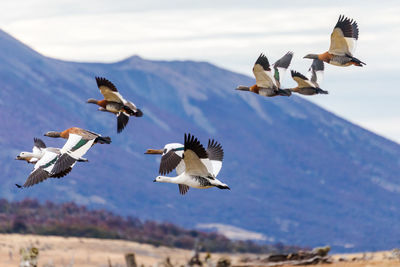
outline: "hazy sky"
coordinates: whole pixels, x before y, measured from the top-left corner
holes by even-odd
[[[0,2],[0,28],[27,44],[44,55],[66,60],[114,62],[135,54],[148,59],[182,60],[187,59],[210,62],[233,71],[251,75],[251,69],[260,52],[265,52],[272,62],[290,50],[296,52],[291,67],[305,73],[312,61],[301,59],[305,54],[323,52],[328,49],[330,34],[340,14],[344,14],[356,20],[359,24],[360,34],[355,56],[368,64],[364,68],[326,66],[325,76],[321,87],[329,91],[329,95],[308,97],[306,98],[341,116],[400,143],[400,93],[399,82],[400,12],[400,1],[231,1],[204,0],[200,1],[174,0],[170,1],[94,0],[79,1],[29,0],[14,0]],[[284,87],[294,86],[288,72],[283,82]]]

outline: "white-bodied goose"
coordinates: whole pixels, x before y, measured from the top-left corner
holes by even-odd
[[[289,52],[273,64],[273,71],[265,54],[261,54],[255,63],[253,69],[253,73],[256,79],[256,84],[250,87],[246,86],[238,86],[235,90],[248,91],[258,94],[262,96],[272,97],[280,95],[283,96],[290,96],[292,91],[285,89],[281,89],[281,82],[280,82],[283,77],[286,70],[290,64],[293,56],[293,52]]]
[[[25,187],[29,187],[41,182],[49,178],[59,178],[63,177],[69,173],[72,169],[75,163],[63,170],[58,172],[54,172],[54,167],[57,161],[59,160],[62,153],[62,150],[65,146],[62,149],[50,147],[46,147],[45,143],[40,139],[34,137],[34,144],[33,153],[27,152],[21,152],[19,156],[15,159],[21,160],[25,160],[30,163],[36,163],[33,170],[30,174],[23,186],[16,184],[16,186],[20,188]],[[80,158],[76,161],[87,162],[88,160],[84,158]]]
[[[99,105],[99,110],[109,112],[115,114],[117,117],[117,132],[120,133],[124,129],[128,122],[130,116],[140,117],[143,116],[142,111],[135,106],[132,102],[125,100],[122,96],[118,91],[114,84],[108,80],[104,78],[99,77],[95,77],[97,85],[100,90],[101,94],[104,96],[104,100],[88,99],[86,103],[91,103]]]
[[[185,171],[185,164],[183,159],[184,145],[179,143],[171,143],[165,145],[163,149],[148,149],[144,154],[161,154],[162,156],[159,170],[159,174],[165,175],[176,169],[177,176],[181,174]],[[215,176],[217,176],[219,172],[222,167],[222,163],[224,154],[222,147],[218,142],[209,139],[208,144],[206,151],[209,159],[212,165]],[[189,189],[189,187],[183,184],[179,184],[179,191],[182,195],[186,193]]]
[[[35,163],[42,158],[46,150],[54,151],[55,152],[59,154],[60,154],[60,148],[46,147],[45,143],[40,139],[38,138],[34,138],[34,145],[32,149],[32,152],[21,152],[16,158],[16,160],[23,160],[33,164]],[[89,161],[85,158],[81,158],[77,161],[83,162],[87,162]]]
[[[158,176],[154,181],[155,182],[175,183],[179,185],[179,190],[181,194],[185,194],[189,189],[191,187],[202,189],[216,187],[220,189],[230,189],[227,185],[223,183],[216,178],[222,166],[223,152],[221,145],[213,140],[209,140],[209,145],[207,151],[194,136],[185,134],[185,140],[183,148],[183,154],[181,158],[183,158],[184,168],[177,169],[177,177]],[[176,152],[171,153],[169,157],[165,156],[173,150],[168,151],[170,152],[165,151],[164,158],[165,163],[161,162],[160,167],[160,173],[168,173],[181,163],[181,161],[178,162],[178,158],[174,161],[169,162],[168,158]],[[149,150],[145,153],[152,154],[157,150]]]
[[[64,171],[70,167],[86,153],[92,146],[92,145],[97,143],[104,144],[111,144],[111,137],[103,137],[96,133],[76,127],[73,127],[61,132],[50,131],[46,133],[45,136],[56,138],[60,137],[68,140],[60,151],[62,153],[55,163],[51,173],[58,173]]]
[[[318,86],[322,79],[324,68],[324,63],[320,60],[314,59],[312,64],[309,70],[309,74],[310,80],[302,74],[296,71],[291,71],[292,78],[297,82],[298,86],[289,90],[304,95],[329,94],[328,91],[324,91]]]
[[[357,23],[353,20],[341,15],[338,20],[337,24],[335,26],[331,35],[331,41],[329,50],[327,52],[320,54],[308,54],[303,58],[317,59],[321,60],[327,63],[338,66],[348,66],[353,65],[361,67],[366,64],[353,56],[356,47],[356,43],[358,39],[359,31]]]
[[[32,152],[21,152],[16,158],[16,160],[24,160],[28,162],[29,163],[36,163],[43,155],[46,148],[46,146],[44,142],[40,139],[36,138],[34,138],[34,145],[32,149]]]

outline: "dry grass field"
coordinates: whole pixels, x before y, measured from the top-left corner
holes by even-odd
[[[38,247],[40,251],[39,258],[39,267],[44,267],[50,264],[57,267],[64,267],[68,266],[79,267],[108,267],[109,260],[113,266],[125,266],[124,254],[132,252],[136,254],[136,259],[139,265],[150,266],[155,266],[164,261],[166,257],[170,257],[172,264],[176,266],[184,265],[192,257],[192,252],[187,250],[158,247],[126,241],[116,240],[105,240],[89,238],[77,238],[73,237],[67,238],[51,236],[46,237],[42,236],[11,234],[0,234],[0,267],[14,267],[19,266],[19,249],[23,247],[32,246]],[[390,252],[382,252],[378,253],[366,253],[365,255],[367,260],[360,260],[353,262],[336,262],[332,264],[319,265],[319,266],[342,267],[392,267],[396,266],[400,267],[400,261],[384,259],[392,253]],[[222,256],[226,256],[230,258],[233,264],[237,264],[242,257],[251,255],[212,254],[212,259],[216,261]],[[364,254],[354,254],[350,255],[333,255],[336,260],[342,257],[349,259],[356,258],[361,258]],[[205,254],[200,257],[204,258]]]

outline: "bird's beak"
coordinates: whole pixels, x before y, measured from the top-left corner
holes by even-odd
[[[14,159],[16,160],[20,160],[21,158],[22,157],[18,156]]]
[[[157,182],[155,178],[153,181],[153,182]]]
[[[161,149],[149,149],[144,153],[147,154],[163,154],[163,150]]]
[[[249,91],[250,90],[248,86],[239,86],[234,89],[236,90],[245,91]]]
[[[318,59],[318,55],[316,54],[308,54],[302,58],[314,59]]]

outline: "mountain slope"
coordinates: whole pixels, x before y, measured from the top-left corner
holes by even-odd
[[[330,244],[338,251],[388,249],[400,245],[396,237],[400,232],[398,203],[400,199],[399,166],[400,146],[346,121],[299,97],[266,99],[252,94],[232,90],[239,84],[253,84],[252,78],[227,71],[207,63],[187,61],[148,61],[136,56],[111,64],[66,62],[42,56],[0,30],[0,107],[0,134],[2,181],[0,196],[11,200],[33,197],[61,202],[73,200],[81,204],[109,209],[124,215],[133,215],[143,218],[171,221],[190,228],[198,224],[222,223],[262,233],[276,242],[313,246]],[[194,133],[205,145],[208,138],[214,138],[222,143],[225,151],[225,162],[219,177],[231,187],[231,191],[214,189],[206,190],[191,189],[186,196],[180,196],[176,185],[152,183],[158,171],[158,157],[143,154],[147,148],[161,148],[168,142],[183,142],[184,132]],[[65,129],[72,126],[77,126],[111,136],[113,140],[112,145],[95,145],[86,156],[90,162],[78,164],[69,176],[63,179],[55,179],[26,190],[17,190],[13,184],[24,182],[32,166],[12,160],[22,150],[30,150],[33,137],[41,137],[47,131]],[[114,82],[124,96],[144,111],[143,118],[132,118],[124,131],[117,136],[115,116],[98,111],[96,106],[85,103],[88,98],[101,98],[93,76],[104,76]],[[43,138],[48,146],[63,146],[63,140]]]

